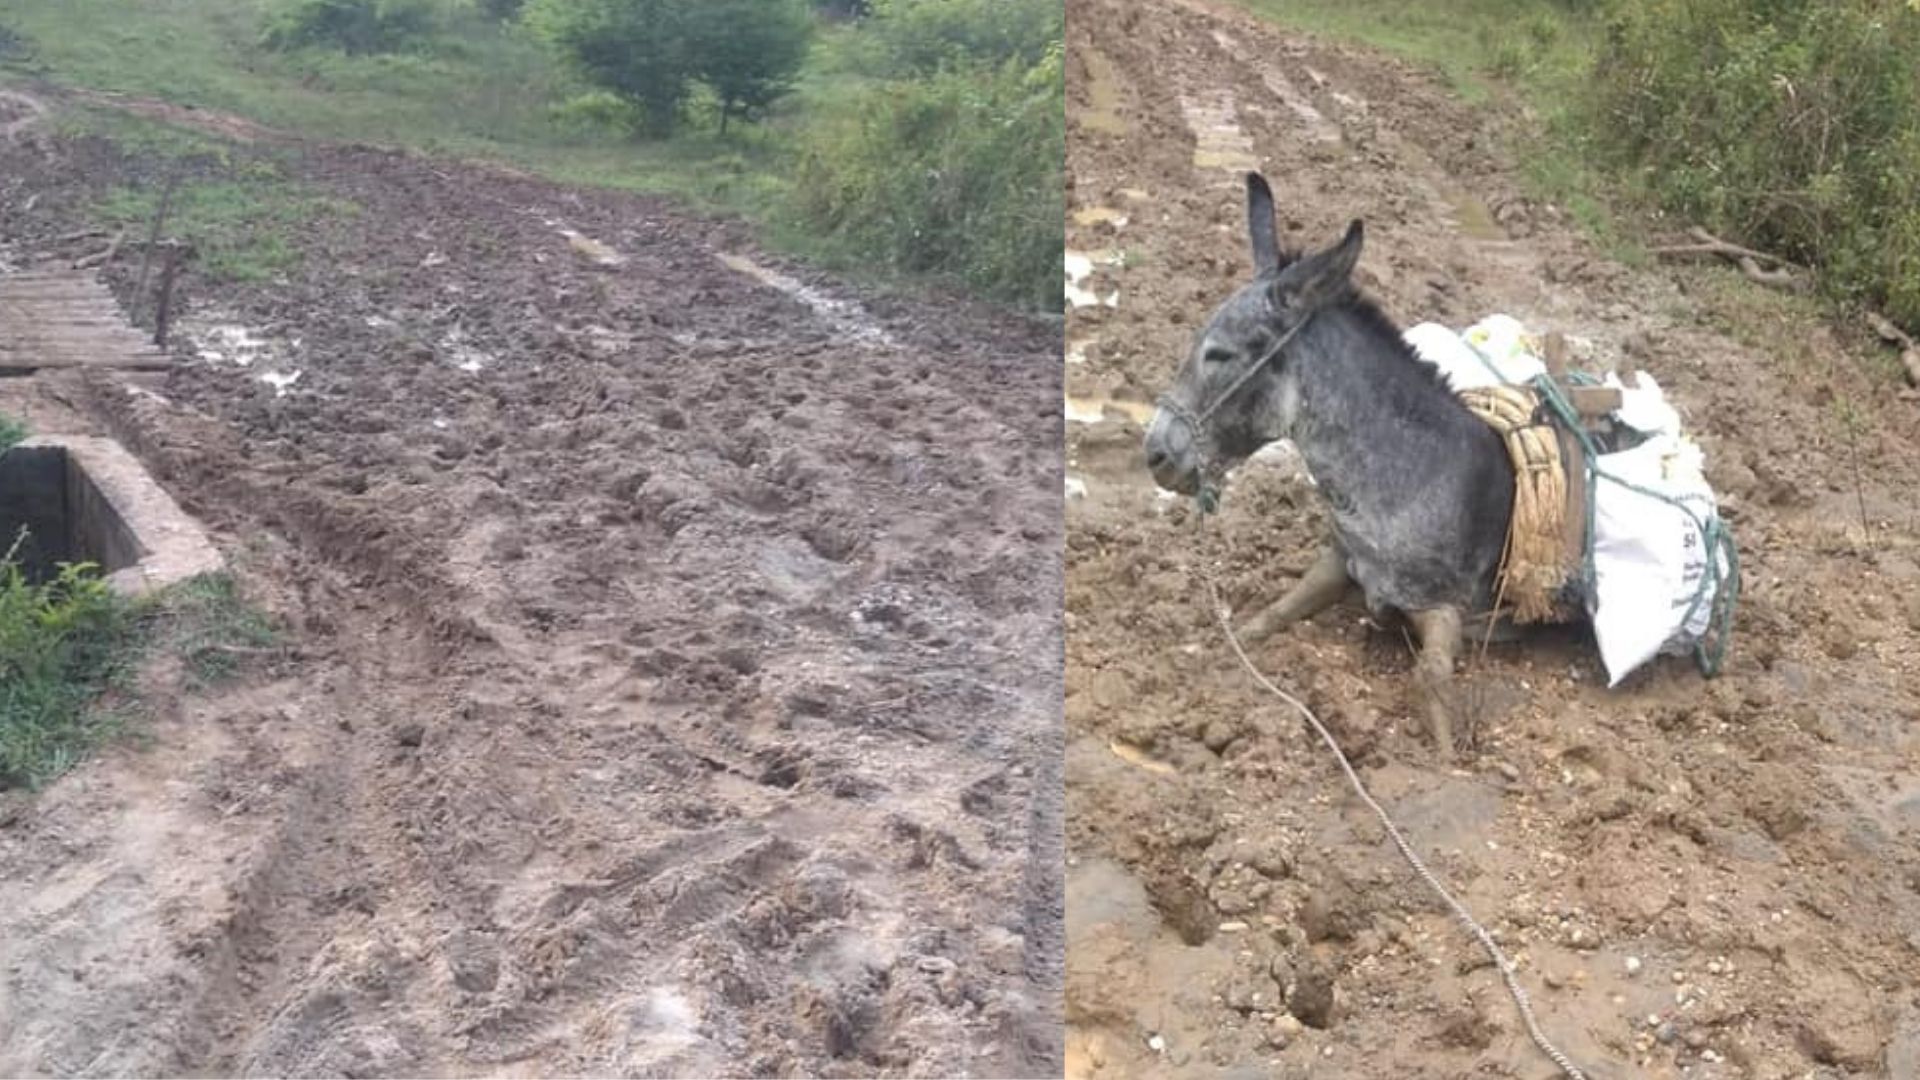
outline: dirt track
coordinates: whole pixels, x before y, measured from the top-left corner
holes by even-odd
[[[1403,326],[1428,317],[1460,327],[1496,310],[1591,341],[1596,364],[1630,352],[1689,412],[1740,542],[1747,586],[1728,672],[1711,684],[1677,658],[1606,692],[1592,648],[1570,634],[1499,648],[1464,676],[1479,688],[1478,758],[1454,771],[1402,725],[1411,656],[1399,633],[1367,627],[1359,609],[1340,608],[1257,650],[1256,659],[1320,710],[1432,863],[1517,957],[1545,1028],[1595,1077],[1911,1077],[1920,1072],[1920,680],[1920,530],[1914,513],[1920,428],[1914,409],[1814,324],[1765,327],[1778,351],[1755,351],[1718,332],[1698,274],[1635,270],[1604,260],[1551,210],[1523,199],[1488,121],[1397,62],[1292,36],[1198,0],[1073,0],[1069,5],[1069,248],[1089,255],[1088,294],[1114,305],[1075,308],[1068,326],[1068,501],[1069,1075],[1073,1077],[1547,1077],[1556,1071],[1528,1042],[1495,973],[1409,873],[1300,723],[1251,685],[1218,639],[1187,570],[1193,550],[1188,507],[1155,495],[1139,457],[1140,421],[1184,354],[1195,324],[1248,272],[1240,170],[1258,165],[1274,183],[1285,240],[1323,246],[1355,215],[1369,224],[1360,278]],[[1276,596],[1305,566],[1326,526],[1315,495],[1282,456],[1248,466],[1229,488],[1216,535],[1239,611]],[[1861,409],[1859,492],[1839,404]]]
[[[692,219],[670,205],[372,151],[311,146],[273,152],[291,178],[359,210],[310,222],[293,239],[305,258],[288,279],[249,287],[189,280],[179,371],[138,392],[107,377],[13,380],[0,402],[44,430],[99,426],[119,434],[219,536],[248,589],[286,620],[296,659],[258,665],[233,688],[192,692],[155,670],[147,745],[118,748],[0,818],[0,1075],[1033,1075],[1059,1071],[1060,882],[1058,333],[962,305],[858,298],[826,281],[800,300],[718,260],[729,253],[774,266],[733,228]],[[73,227],[88,196],[156,171],[100,142],[48,139],[51,152],[0,157],[0,259],[24,265]],[[625,264],[596,267],[559,229],[608,245]]]

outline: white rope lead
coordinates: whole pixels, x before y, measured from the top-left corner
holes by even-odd
[[[1517,978],[1513,965],[1489,933],[1445,887],[1428,868],[1381,805],[1372,797],[1329,731],[1306,705],[1268,679],[1252,662],[1231,627],[1227,608],[1221,601],[1211,575],[1203,571],[1200,575],[1207,591],[1210,606],[1237,658],[1250,675],[1266,690],[1298,711],[1316,732],[1337,761],[1354,791],[1378,818],[1396,847],[1422,880],[1443,900],[1457,919],[1480,944],[1499,971],[1533,1042],[1571,1080],[1586,1080],[1584,1073],[1548,1039],[1535,1018],[1527,993]]]

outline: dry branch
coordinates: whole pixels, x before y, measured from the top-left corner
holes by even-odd
[[[1872,330],[1882,341],[1901,349],[1901,359],[1906,380],[1911,385],[1920,387],[1920,348],[1906,332],[1883,316],[1874,312],[1866,312],[1865,319]]]
[[[1791,291],[1802,291],[1806,288],[1805,269],[1781,257],[1722,240],[1703,228],[1696,226],[1687,231],[1693,242],[1652,248],[1651,253],[1662,258],[1720,258],[1735,264],[1749,280],[1769,287]],[[1769,264],[1771,269],[1763,268],[1762,263]]]
[[[110,263],[116,257],[127,233],[123,230],[115,234],[104,250],[73,260],[73,269],[90,269]]]
[[[1784,266],[1770,270],[1763,270],[1756,260],[1749,256],[1743,256],[1738,259],[1738,265],[1743,275],[1749,280],[1761,285],[1792,292],[1804,291],[1807,286],[1807,280]]]

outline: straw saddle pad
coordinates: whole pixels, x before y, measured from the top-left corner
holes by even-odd
[[[1573,577],[1584,554],[1586,469],[1566,467],[1568,462],[1580,462],[1580,444],[1541,409],[1538,393],[1524,386],[1502,385],[1461,390],[1456,396],[1505,440],[1515,474],[1515,499],[1499,573],[1495,605],[1496,613],[1505,605],[1514,622],[1525,624],[1569,621],[1576,613],[1563,599],[1563,589]]]

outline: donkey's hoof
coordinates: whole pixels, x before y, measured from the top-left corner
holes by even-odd
[[[1239,626],[1236,630],[1236,634],[1245,645],[1259,644],[1275,634],[1285,626],[1284,621],[1275,619],[1268,615],[1262,615],[1249,620]]]

